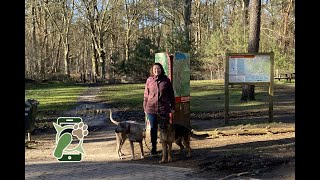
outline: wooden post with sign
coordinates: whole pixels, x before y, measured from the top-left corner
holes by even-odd
[[[273,122],[273,90],[274,82],[273,84],[274,78],[274,52],[268,53],[226,53],[225,66],[225,116],[225,120],[224,124],[228,124],[229,118],[229,85],[260,85],[269,86],[269,117],[268,122]]]
[[[190,128],[190,54],[181,52],[176,52],[170,56],[168,53],[155,53],[155,62],[158,62],[163,65],[164,70],[166,75],[170,78],[173,85],[174,92],[175,94],[176,106],[174,115],[170,114],[170,123],[180,124]]]

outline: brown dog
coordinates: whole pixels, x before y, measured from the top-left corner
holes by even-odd
[[[127,138],[128,138],[130,142],[131,152],[131,160],[135,159],[134,158],[134,149],[133,142],[138,142],[140,146],[141,154],[141,160],[142,158],[143,160],[144,156],[142,141],[145,137],[145,132],[144,125],[140,124],[135,121],[125,121],[119,122],[115,121],[112,117],[112,112],[109,108],[110,114],[110,118],[111,122],[117,125],[115,129],[116,139],[117,143],[116,152],[119,158],[119,159],[123,159],[122,155],[124,155],[121,151],[121,149],[123,145]]]
[[[168,162],[172,162],[172,143],[175,142],[180,148],[179,154],[180,153],[181,153],[183,149],[186,147],[187,153],[186,157],[190,157],[191,155],[190,140],[190,138],[192,134],[191,130],[184,126],[177,124],[170,124],[169,121],[158,116],[159,130],[160,131],[159,136],[162,147],[162,158],[160,162],[159,160],[159,163],[163,163],[166,159],[166,155],[168,155]],[[185,147],[182,145],[182,141],[185,146]]]

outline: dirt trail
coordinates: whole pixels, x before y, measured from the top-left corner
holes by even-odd
[[[101,86],[91,86],[81,96],[79,96],[77,101],[78,105],[74,108],[64,113],[65,118],[66,117],[81,117],[86,124],[90,127],[92,127],[105,126],[106,118],[105,114],[100,111],[103,109],[107,109],[108,107],[107,103],[100,102],[96,95],[97,95],[102,92],[101,91]]]
[[[107,173],[103,178],[96,175],[108,170],[111,174],[111,165],[116,167],[117,163],[124,163],[133,167],[139,167],[143,169],[144,165],[155,167],[172,167],[181,168],[182,172],[186,171],[181,177],[209,179],[274,179],[295,180],[295,139],[294,124],[295,120],[294,113],[294,88],[290,87],[282,89],[276,89],[275,96],[275,112],[276,122],[267,127],[256,125],[246,125],[232,126],[242,132],[251,132],[252,129],[262,129],[264,133],[251,134],[226,134],[220,133],[201,140],[191,139],[192,154],[192,158],[187,158],[183,155],[173,155],[174,160],[172,163],[158,164],[160,157],[147,157],[144,159],[139,159],[139,147],[135,143],[135,149],[136,159],[132,161],[129,160],[130,156],[130,149],[128,141],[124,145],[123,150],[126,156],[125,160],[119,160],[116,155],[115,150],[116,145],[114,131],[114,125],[109,121],[107,111],[108,105],[96,99],[95,95],[101,91],[100,87],[94,86],[89,88],[87,92],[78,98],[79,106],[65,113],[64,116],[81,117],[85,123],[89,125],[89,134],[85,137],[83,147],[85,154],[81,163],[91,163],[90,167],[74,164],[74,168],[81,166],[80,171],[88,177],[103,179],[109,179]],[[53,155],[53,151],[55,147],[55,133],[50,132],[33,135],[33,142],[27,144],[25,149],[26,175],[32,179],[31,177],[41,177],[45,179],[49,177],[55,177],[52,167],[56,167],[57,160]],[[197,126],[197,133],[204,133],[217,131],[222,132],[230,132],[228,127],[221,127],[222,119],[203,120],[191,118],[191,125]],[[143,119],[143,115],[139,112],[132,112],[128,113],[116,110],[113,118],[119,120],[129,116],[138,119]],[[57,178],[60,172],[67,173],[63,168],[56,172]],[[148,147],[144,146],[145,155],[149,153]],[[177,145],[173,145],[173,151],[177,152],[178,148]],[[37,170],[36,165],[43,167],[43,171]],[[251,112],[253,118],[260,112]],[[266,122],[266,117],[260,117],[260,121]],[[61,166],[70,166],[69,164],[61,163]],[[109,166],[103,166],[100,164],[109,164]],[[155,179],[159,179],[159,177],[151,176]],[[158,144],[158,150],[160,150],[160,144]],[[169,168],[163,171],[169,172]],[[214,116],[218,114],[211,114],[210,116]],[[146,142],[150,145],[148,138]],[[80,174],[77,178],[82,178]],[[192,115],[193,118],[198,115]],[[251,115],[249,111],[247,115]],[[177,171],[172,170],[173,173]]]

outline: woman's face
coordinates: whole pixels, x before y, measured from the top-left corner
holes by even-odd
[[[157,76],[161,74],[161,69],[159,65],[154,65],[153,67],[153,71],[154,75],[155,75]]]

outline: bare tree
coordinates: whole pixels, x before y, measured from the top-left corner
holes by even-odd
[[[63,43],[64,53],[64,58],[63,56],[64,64],[64,74],[70,76],[70,71],[69,62],[70,64],[69,55],[70,50],[69,37],[69,33],[71,22],[72,17],[73,19],[74,9],[74,0],[70,0],[72,1],[61,1],[61,5],[62,15],[61,19],[59,17],[55,17],[48,6],[48,4],[45,4],[44,6],[50,17],[60,34],[62,45]],[[58,21],[59,20],[63,20],[62,21],[61,25]]]
[[[117,0],[109,1],[86,0],[82,0],[82,1],[84,5],[85,9],[84,13],[88,21],[89,26],[88,29],[90,29],[91,36],[92,42],[92,47],[94,48],[92,58],[96,60],[92,60],[92,71],[93,77],[96,76],[100,76],[99,68],[99,64],[101,68],[101,78],[105,80],[106,70],[106,50],[104,41],[106,40],[106,34],[109,29],[111,24],[109,11],[112,7],[113,4],[116,4]]]
[[[285,53],[287,49],[288,44],[288,40],[287,36],[288,32],[289,16],[291,12],[291,10],[293,7],[293,0],[288,0],[285,6],[282,10],[283,21],[282,36],[279,37],[281,38],[280,45],[283,49],[283,53]]]
[[[130,39],[131,39],[133,35],[132,31],[132,27],[136,24],[138,19],[141,15],[138,11],[139,10],[136,2],[134,1],[136,0],[125,0],[125,22],[126,20],[125,27],[126,32],[125,35],[125,63],[127,63],[129,59],[129,55]]]
[[[221,64],[221,52],[230,51],[243,52],[247,50],[253,52],[275,50],[275,66],[281,70],[292,70],[294,66],[295,25],[294,12],[294,0],[275,0],[261,1],[261,35],[254,34],[249,30],[254,22],[251,19],[253,13],[249,12],[249,0],[183,0],[105,0],[26,0],[25,12],[26,22],[25,37],[26,77],[41,79],[53,77],[52,75],[62,72],[71,76],[92,72],[92,78],[96,76],[110,80],[110,78],[132,78],[132,74],[138,69],[133,66],[141,67],[142,63],[136,55],[138,45],[141,39],[151,39],[152,52],[167,51],[171,52],[178,51],[189,52],[192,57],[192,71],[199,78],[220,78],[219,72],[224,70]],[[248,42],[248,37],[250,32],[250,44]],[[253,43],[257,40],[261,43]],[[261,36],[261,40],[256,37]]]

